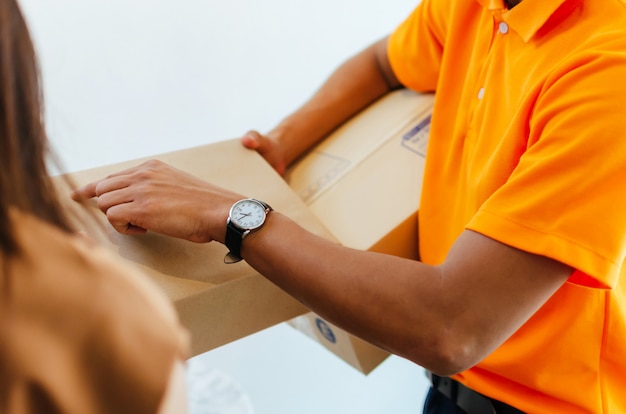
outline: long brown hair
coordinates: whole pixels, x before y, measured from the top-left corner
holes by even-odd
[[[16,0],[0,0],[0,251],[10,255],[15,253],[17,248],[14,239],[12,225],[9,219],[9,208],[16,208],[34,215],[65,230],[70,231],[71,227],[58,200],[48,172],[47,163],[53,160],[47,139],[43,121],[42,98],[38,63],[32,41],[25,21]]]

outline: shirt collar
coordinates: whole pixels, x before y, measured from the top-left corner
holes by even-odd
[[[477,0],[484,8],[501,17],[509,26],[513,30],[527,43],[559,8],[566,3],[577,3],[582,0],[523,0],[511,10],[507,10],[504,4],[504,0]]]

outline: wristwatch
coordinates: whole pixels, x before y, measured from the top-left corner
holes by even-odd
[[[242,260],[240,253],[243,239],[253,231],[255,231],[262,227],[265,222],[267,215],[272,209],[269,205],[259,200],[252,198],[247,198],[234,203],[230,210],[226,225],[226,231],[225,244],[229,251],[224,258],[224,262],[228,264],[236,263]]]

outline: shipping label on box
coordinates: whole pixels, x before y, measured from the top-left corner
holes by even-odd
[[[418,248],[417,219],[434,96],[430,94],[421,94],[406,90],[399,90],[386,95],[355,116],[310,151],[290,168],[286,176],[288,183],[341,244],[352,248],[379,252],[417,260],[419,256]],[[389,354],[346,333],[326,322],[312,312],[290,321],[291,325],[312,337],[360,371],[368,373],[386,358]],[[332,331],[335,338],[343,338],[334,342],[324,332],[325,326]]]
[[[106,221],[105,217],[95,206],[95,200],[90,200],[93,215],[106,233],[102,243],[122,258],[138,266],[162,288],[175,305],[182,323],[191,332],[191,357],[305,313],[308,309],[260,275],[244,261],[236,264],[224,264],[223,259],[227,249],[219,243],[195,243],[150,232],[139,236],[119,235]],[[293,219],[306,229],[333,241],[333,237],[285,182],[257,152],[243,148],[237,139],[221,142],[96,168],[65,175],[79,186],[139,164],[148,159],[158,159],[200,178],[244,195],[258,198],[267,202],[277,210]],[[85,211],[72,201],[64,179],[61,175],[55,179],[62,199],[77,215],[84,215]],[[85,228],[86,233],[94,233],[92,228]],[[87,219],[79,223],[93,222]]]

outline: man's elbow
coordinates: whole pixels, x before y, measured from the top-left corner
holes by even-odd
[[[440,376],[450,376],[466,370],[474,366],[487,356],[484,345],[475,337],[467,337],[466,335],[447,329],[442,329],[441,331],[432,336],[430,341],[425,350],[423,345],[410,350],[406,357],[419,365]]]

